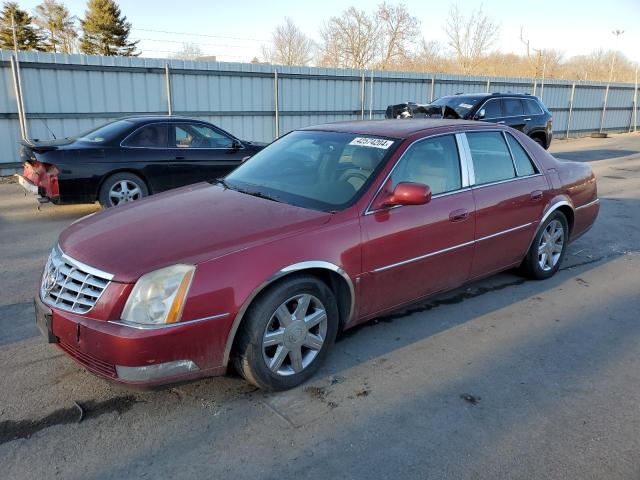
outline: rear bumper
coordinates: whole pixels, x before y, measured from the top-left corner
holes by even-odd
[[[225,372],[222,361],[226,336],[225,327],[227,323],[225,318],[194,322],[188,322],[167,328],[152,329],[136,328],[119,323],[93,319],[57,309],[51,308],[51,328],[53,343],[72,359],[97,376],[128,385],[151,386],[207,376],[221,375]],[[36,304],[44,304],[37,297]]]

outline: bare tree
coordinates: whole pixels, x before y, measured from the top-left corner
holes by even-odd
[[[203,56],[202,50],[198,44],[191,42],[184,42],[181,50],[173,55],[172,54],[172,58],[176,59],[185,60],[195,60]]]
[[[379,48],[382,31],[376,17],[369,15],[365,12],[354,7],[350,7],[338,17],[331,17],[321,30],[321,35],[323,42],[320,64],[326,66],[361,69],[368,68],[373,65],[379,53]]]
[[[291,19],[287,17],[284,24],[277,27],[272,36],[272,46],[262,46],[263,58],[270,63],[284,65],[308,65],[312,59],[315,46],[313,40],[308,37],[295,25]]]
[[[382,30],[381,39],[381,48],[382,58],[380,64],[381,69],[400,66],[408,60],[411,48],[415,46],[416,42],[420,35],[420,21],[415,17],[411,15],[404,4],[400,4],[396,6],[383,3],[377,8],[376,17]]]
[[[403,62],[403,69],[420,72],[442,73],[447,72],[451,68],[450,63],[442,54],[442,45],[437,41],[428,41],[423,38],[417,51]]]
[[[467,17],[462,13],[457,5],[453,5],[450,9],[445,31],[450,46],[463,73],[472,74],[479,61],[488,51],[497,38],[499,31],[499,26],[482,11],[482,7],[474,11]]]

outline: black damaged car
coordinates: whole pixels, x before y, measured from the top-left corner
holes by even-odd
[[[97,200],[105,208],[115,206],[170,189],[224,176],[238,166],[243,160],[261,150],[265,145],[238,139],[229,133],[207,122],[176,116],[138,116],[116,120],[77,137],[60,140],[23,142],[19,153],[23,164],[23,174],[18,176],[19,183],[28,191],[38,196],[40,202],[50,201],[56,204],[93,203]]]

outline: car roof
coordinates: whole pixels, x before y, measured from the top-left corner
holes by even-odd
[[[138,124],[146,123],[146,122],[162,120],[171,121],[180,121],[178,122],[187,121],[210,123],[199,119],[176,115],[171,115],[167,114],[165,115],[157,114],[154,115],[137,115],[121,117],[119,120],[126,120]]]
[[[537,99],[537,96],[526,93],[499,92],[493,92],[491,93],[461,93],[448,95],[444,95],[440,98],[467,97],[483,98],[498,97],[517,97]]]
[[[324,124],[302,128],[302,130],[337,132],[372,135],[402,139],[407,138],[417,133],[430,130],[456,130],[452,127],[466,128],[465,127],[481,128],[483,127],[495,129],[500,126],[495,124],[486,124],[482,122],[461,120],[445,119],[389,119],[383,120],[347,121]]]

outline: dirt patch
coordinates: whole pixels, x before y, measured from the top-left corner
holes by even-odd
[[[12,176],[0,176],[0,184],[13,184],[17,183],[17,179],[15,176],[11,175]]]

